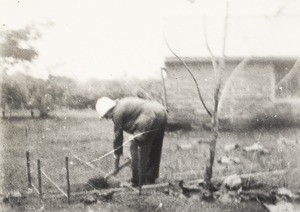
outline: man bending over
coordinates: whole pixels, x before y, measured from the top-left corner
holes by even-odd
[[[103,96],[97,102],[96,109],[99,114],[100,118],[112,119],[114,126],[114,132],[115,136],[113,144],[114,149],[116,170],[117,168],[118,170],[120,157],[123,153],[123,131],[124,131],[133,135],[137,135],[131,143],[130,147],[130,151],[132,159],[132,182],[133,186],[137,186],[139,181],[138,154],[138,147],[140,147],[141,154],[140,169],[142,184],[153,184],[159,176],[159,170],[164,133],[167,120],[167,113],[164,106],[156,102],[132,97],[123,98],[123,99],[115,101]]]

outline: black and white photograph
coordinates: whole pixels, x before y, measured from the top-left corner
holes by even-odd
[[[300,1],[295,0],[52,0],[0,0],[0,212],[23,211],[27,212],[78,211],[82,212],[127,211],[242,212],[300,212]]]

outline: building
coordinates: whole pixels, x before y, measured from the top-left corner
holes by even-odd
[[[222,73],[222,92],[219,110],[220,118],[228,123],[236,123],[236,120],[245,120],[253,122],[261,120],[277,120],[285,119],[289,122],[296,120],[300,117],[300,62],[295,58],[269,58],[265,57],[249,58],[235,58],[231,57],[226,59],[225,69]],[[166,99],[171,121],[190,123],[197,125],[209,121],[209,117],[200,101],[195,84],[191,76],[182,63],[175,57],[167,57],[165,60],[165,67],[167,75],[165,80],[166,88]],[[214,70],[210,58],[189,58],[182,58],[192,71],[199,85],[200,91],[207,106],[211,111],[213,107],[213,97],[215,82]]]

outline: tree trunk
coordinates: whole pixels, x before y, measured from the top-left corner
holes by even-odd
[[[207,165],[204,179],[206,183],[209,187],[211,190],[213,187],[211,181],[213,173],[213,167],[215,156],[216,147],[218,136],[219,123],[218,120],[218,109],[220,97],[220,90],[222,86],[222,79],[221,72],[224,72],[225,68],[225,51],[226,47],[227,31],[228,18],[229,0],[227,0],[226,3],[226,14],[224,22],[224,35],[223,39],[222,56],[218,68],[215,64],[214,68],[216,83],[216,87],[214,95],[214,108],[212,116],[212,125],[211,129],[212,133],[212,139],[210,143],[209,150],[210,153]],[[206,39],[207,47],[208,45],[207,41]],[[211,52],[210,50],[213,59],[214,58]],[[214,60],[212,60],[214,65]]]
[[[209,145],[209,156],[208,161],[206,165],[206,170],[204,179],[207,184],[207,185],[211,185],[211,180],[213,173],[213,167],[215,155],[217,139],[218,139],[218,130],[219,126],[218,115],[218,110],[219,96],[220,86],[218,85],[214,95],[214,110],[212,116],[212,125],[211,130],[212,134],[212,138]]]

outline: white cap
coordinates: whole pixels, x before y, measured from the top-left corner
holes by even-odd
[[[96,105],[96,110],[98,113],[100,118],[103,118],[109,110],[111,110],[114,106],[115,108],[116,103],[117,102],[107,97],[103,97],[99,99],[98,98]]]

